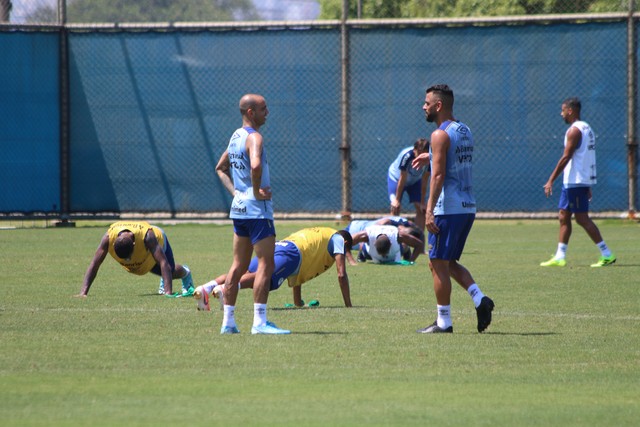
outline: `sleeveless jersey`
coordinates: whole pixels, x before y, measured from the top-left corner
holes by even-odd
[[[413,149],[415,148],[412,146],[402,150],[392,164],[388,167],[388,176],[397,182],[400,178],[401,171],[407,171],[407,176],[405,185],[409,186],[421,180],[428,166],[424,166],[418,169],[412,168],[412,162],[415,157]]]
[[[373,225],[366,228],[368,239],[368,246],[366,247],[373,262],[380,263],[386,263],[398,261],[401,255],[401,249],[398,240],[398,231],[397,227],[389,225]],[[375,247],[375,243],[376,239],[380,234],[384,234],[388,236],[391,243],[391,247],[387,255],[383,256],[378,253]]]
[[[301,261],[298,275],[288,277],[288,283],[290,287],[299,286],[308,281],[316,277],[331,267],[335,262],[332,251],[329,250],[329,244],[331,237],[338,231],[334,229],[326,227],[314,227],[301,230],[290,235],[282,240],[294,243],[299,250],[301,257]]]
[[[246,148],[246,139],[252,133],[256,132],[252,127],[244,127],[236,130],[230,139],[228,147],[228,154],[235,191],[234,198],[231,205],[230,214],[230,219],[273,219],[272,200],[256,200],[253,191],[253,187],[251,179],[251,166],[248,152]],[[267,160],[266,151],[263,149],[261,158],[262,162],[262,174],[260,187],[266,187],[270,186],[270,179],[269,168]]]
[[[153,257],[153,255],[145,246],[144,241],[147,231],[152,229],[160,246],[164,248],[164,236],[162,230],[144,221],[121,221],[112,224],[108,229],[109,243],[108,253],[129,272],[138,275],[143,275],[147,273],[156,265],[156,261]],[[125,260],[117,256],[114,249],[114,243],[119,233],[126,230],[131,231],[135,237],[134,251],[130,259]]]
[[[412,224],[408,219],[401,216],[386,216],[379,219],[369,220],[354,220],[349,223],[345,229],[352,235],[365,230],[368,227],[376,224],[381,219],[386,219],[390,221],[390,223],[384,225],[392,225],[396,226],[400,225],[409,226]]]
[[[434,209],[434,215],[443,215],[476,213],[476,203],[472,188],[472,165],[474,145],[472,134],[468,126],[456,121],[445,121],[439,128],[448,134],[450,142],[446,163],[446,174],[442,191]]]
[[[567,134],[571,127],[576,127],[582,133],[581,141],[575,151],[571,159],[565,167],[563,177],[563,185],[565,188],[582,186],[591,186],[597,184],[596,167],[595,140],[595,136],[589,125],[583,121],[575,121],[565,134],[564,143],[565,148],[567,144]]]

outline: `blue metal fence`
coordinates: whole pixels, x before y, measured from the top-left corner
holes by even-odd
[[[31,212],[36,211],[55,212],[60,210],[60,164],[58,66],[58,33],[40,33],[0,32],[0,212]]]
[[[263,131],[271,167],[275,209],[280,212],[332,213],[341,211],[341,63],[339,27],[292,28],[227,31],[69,31],[70,75],[70,212],[160,212],[183,213],[228,212],[230,199],[213,170],[233,130],[241,124],[237,104],[242,93],[255,92],[265,95],[271,113]],[[350,128],[352,212],[387,212],[386,169],[400,149],[431,133],[434,125],[426,123],[421,108],[427,85],[446,81],[455,91],[455,115],[470,126],[476,138],[475,187],[480,212],[555,212],[557,200],[544,198],[542,187],[562,152],[565,126],[559,115],[561,100],[576,95],[583,100],[583,117],[597,133],[598,179],[592,206],[594,211],[623,211],[627,209],[626,22],[596,22],[448,27],[376,27],[350,29]],[[4,154],[0,160],[0,212],[57,210],[60,205],[58,73],[57,33],[0,33],[0,53],[11,60],[0,62],[0,143]]]

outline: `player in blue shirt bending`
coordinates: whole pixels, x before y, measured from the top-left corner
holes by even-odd
[[[394,216],[400,215],[402,198],[404,193],[408,194],[410,203],[414,204],[416,210],[415,223],[420,229],[424,231],[424,207],[426,190],[428,185],[429,171],[430,169],[428,164],[417,167],[413,167],[412,163],[415,158],[420,155],[428,156],[429,146],[428,140],[421,138],[416,141],[412,147],[407,147],[400,152],[392,164],[389,166],[387,179],[388,189],[388,194],[390,202],[390,214]]]

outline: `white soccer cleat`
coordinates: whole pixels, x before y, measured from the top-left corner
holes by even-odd
[[[219,301],[220,309],[223,310],[224,308],[223,293],[224,285],[217,285],[213,288],[212,292],[212,296]]]
[[[193,296],[197,303],[197,307],[198,311],[210,311],[209,296],[204,289],[204,286],[199,286],[194,290]]]

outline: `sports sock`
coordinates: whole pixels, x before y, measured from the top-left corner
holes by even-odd
[[[181,279],[183,280],[187,278],[191,273],[191,271],[187,266],[183,265],[183,269],[184,269],[186,273]]]
[[[202,285],[204,290],[207,294],[211,294],[213,290],[218,284],[215,280],[211,280],[213,281],[208,282],[203,285]]]
[[[437,319],[437,324],[439,328],[445,329],[452,326],[452,322],[450,314],[450,305],[437,305],[437,310],[438,314]]]
[[[476,283],[473,283],[467,290],[467,291],[473,300],[475,307],[479,306],[484,295]]]
[[[186,272],[185,277],[184,275],[181,279],[183,291],[186,290],[192,286],[193,284],[191,273],[191,271],[187,266],[183,265],[183,267]]]
[[[261,326],[266,324],[267,320],[267,315],[266,317],[267,309],[267,304],[264,304],[254,303],[254,317],[253,326]]]
[[[558,245],[556,253],[554,257],[556,259],[565,259],[566,257],[566,253],[568,245],[563,243],[558,243]]]
[[[223,311],[224,313],[222,326],[225,327],[236,327],[235,318],[235,306],[225,305],[224,304]]]
[[[602,256],[605,257],[609,257],[611,256],[611,252],[604,241],[604,240],[597,244],[597,246],[600,250]]]

